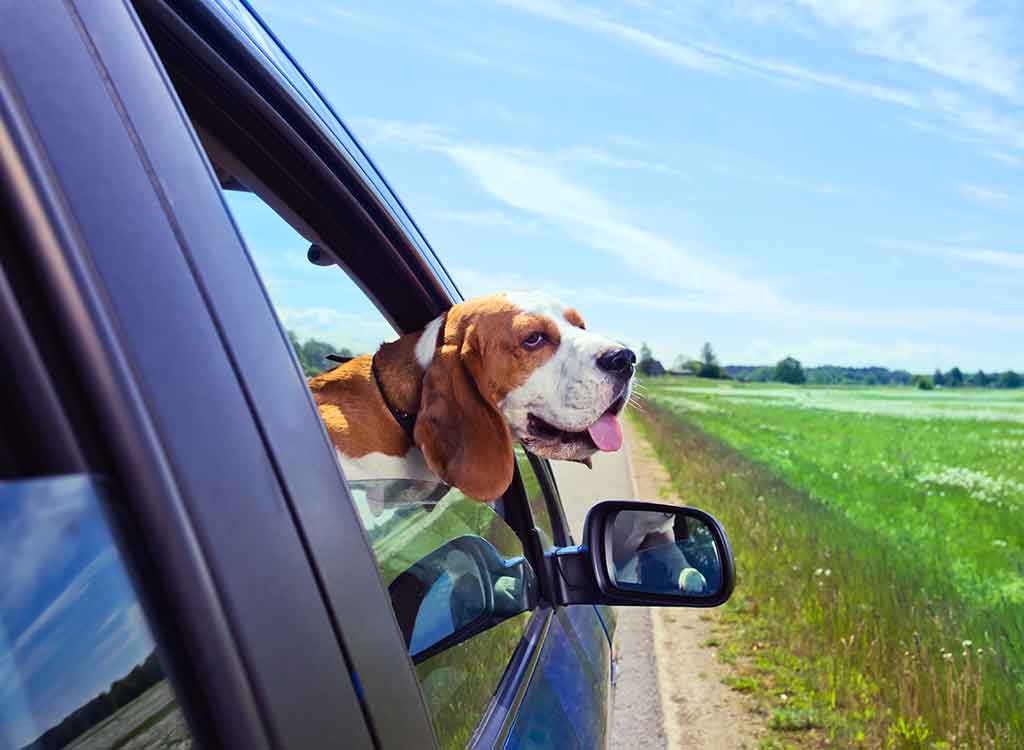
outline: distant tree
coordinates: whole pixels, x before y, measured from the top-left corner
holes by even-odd
[[[934,386],[931,378],[926,375],[914,375],[911,383],[917,388],[923,390],[932,390]]]
[[[889,379],[891,383],[901,385],[907,385],[911,384],[913,377],[909,371],[902,370],[891,371]]]
[[[637,368],[641,374],[649,376],[657,376],[665,374],[665,369],[661,363],[653,357],[653,353],[645,342],[641,346],[639,362]]]
[[[947,384],[952,387],[961,387],[964,383],[964,377],[961,371],[958,367],[955,366],[946,374],[945,379]]]
[[[932,377],[932,381],[933,385],[938,386],[943,386],[947,383],[945,377],[941,371],[937,367]]]
[[[874,386],[879,384],[878,378],[874,373],[870,373],[864,377],[863,381],[864,385],[870,386]]]
[[[749,374],[748,379],[753,382],[769,382],[773,379],[774,373],[774,369],[770,367],[758,367]]]
[[[970,385],[976,387],[986,387],[991,383],[989,376],[982,370],[980,370],[970,377],[969,382]]]
[[[679,354],[673,361],[672,366],[672,370],[679,371],[688,371],[694,374],[698,373],[702,362],[686,355]]]
[[[308,339],[302,346],[303,356],[310,369],[315,370],[315,374],[334,367],[338,364],[325,358],[328,354],[335,354],[344,357],[353,356],[348,348],[337,348],[328,343],[314,339]]]
[[[288,329],[287,334],[290,342],[295,350],[301,366],[306,377],[311,377],[333,367],[337,364],[325,358],[329,354],[335,354],[345,357],[352,357],[352,352],[347,348],[339,348],[328,343],[311,338],[302,343],[294,331]]]
[[[712,378],[721,378],[723,373],[710,342],[705,342],[701,350],[701,364],[698,373],[699,377]]]
[[[1012,370],[1008,370],[1000,375],[997,382],[997,387],[1012,389],[1021,388],[1024,383],[1024,378],[1019,374]]]
[[[786,357],[778,362],[775,368],[774,379],[779,382],[794,384],[802,384],[806,382],[806,376],[799,360],[792,357]]]

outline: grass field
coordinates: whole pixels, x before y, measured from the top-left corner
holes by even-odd
[[[668,466],[683,498],[720,516],[733,536],[741,580],[730,614],[740,626],[740,646],[761,652],[749,661],[751,682],[776,701],[771,716],[791,742],[811,746],[919,748],[1024,747],[1024,563],[1024,392],[961,389],[926,392],[894,388],[828,388],[745,385],[681,378],[658,378],[645,382],[648,402],[641,424]]]

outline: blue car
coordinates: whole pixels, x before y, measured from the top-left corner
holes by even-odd
[[[305,379],[398,333],[416,330],[462,298],[454,281],[368,156],[269,29],[239,0],[35,0],[0,4],[0,303],[3,380],[0,427],[0,748],[388,748],[600,748],[608,744],[613,606],[717,606],[733,591],[733,562],[724,532],[714,519],[696,509],[621,501],[596,503],[578,540],[572,538],[548,462],[517,448],[514,482],[495,504],[478,503],[447,487],[421,488],[343,475]],[[637,549],[626,566],[615,530],[646,514],[665,520],[671,539]]]

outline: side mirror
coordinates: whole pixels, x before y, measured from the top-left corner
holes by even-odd
[[[636,501],[604,501],[594,506],[586,517],[583,546],[556,549],[549,557],[554,563],[559,602],[563,604],[592,603],[619,605],[710,607],[724,603],[732,594],[735,578],[734,560],[725,530],[710,514],[695,508]]]
[[[532,567],[521,557],[505,561],[491,543],[479,536],[465,535],[452,540],[422,558],[397,576],[388,587],[394,610],[414,664],[419,663],[442,651],[534,606],[536,598],[536,580]]]

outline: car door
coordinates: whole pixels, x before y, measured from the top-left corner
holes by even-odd
[[[555,607],[547,627],[535,670],[527,686],[514,721],[503,746],[511,750],[527,750],[551,747],[584,748],[604,747],[608,744],[611,697],[611,665],[610,608],[602,607],[606,611],[603,619],[596,605],[582,604]],[[571,545],[573,541],[561,507],[556,485],[546,462],[517,448],[517,462],[523,488],[546,552]]]
[[[3,271],[17,279],[16,299],[29,321],[43,320],[49,325],[35,340],[46,369],[35,381],[60,381],[62,401],[80,455],[77,484],[66,491],[99,514],[118,504],[130,537],[90,521],[90,539],[115,539],[178,699],[203,747],[317,747],[332,736],[352,747],[430,747],[432,733],[404,647],[358,519],[338,497],[349,500],[309,399],[289,402],[299,372],[222,204],[215,181],[132,9],[124,5],[52,2],[0,6],[0,90],[3,226],[16,240],[4,248]],[[250,354],[283,365],[248,378],[235,340],[223,335],[228,320],[238,322],[254,344]],[[327,575],[314,562],[318,533],[344,545],[343,574]],[[195,272],[198,264],[232,274],[231,295],[212,303],[209,287]],[[298,429],[289,447],[266,430],[269,411],[252,408],[257,400],[280,406],[277,416]],[[303,453],[303,472],[281,472],[288,448]],[[27,674],[31,663],[17,663],[17,642],[27,631],[15,624],[14,663]],[[351,610],[335,606],[337,591],[359,601]],[[26,699],[12,709],[24,717],[39,704]],[[113,493],[98,491],[93,473],[111,481]],[[73,623],[64,623],[64,638],[79,638]],[[25,439],[41,440],[30,422]],[[53,429],[50,443],[67,437]]]
[[[372,351],[382,339],[421,327],[458,298],[446,276],[370,184],[354,175],[344,144],[322,120],[334,116],[309,106],[301,76],[251,16],[168,14],[160,3],[140,3],[142,18],[193,123],[283,328],[307,376],[332,364],[321,357],[331,350],[348,354]],[[518,475],[497,511],[459,496],[454,490],[420,504],[393,497],[387,481],[352,478],[347,482],[408,645],[440,746],[537,747],[537,726],[561,723],[579,736],[573,746],[604,745],[608,684],[608,641],[593,606],[553,608],[544,590],[545,554],[564,531],[554,532],[549,512],[532,502]],[[422,632],[401,603],[402,571],[423,568],[430,554],[468,535],[487,541],[507,562],[523,556],[539,582],[529,606],[475,635],[441,650],[425,648]],[[224,328],[256,389],[270,363],[244,330],[247,320],[230,320],[225,312]],[[337,541],[311,527],[310,540],[325,580],[337,575],[344,565]],[[282,440],[282,455],[291,449],[297,432],[260,398],[255,400],[271,440]],[[217,273],[220,264],[196,264],[216,306],[220,295],[233,295],[231,276]],[[359,607],[358,597],[340,585],[328,589],[335,607]],[[305,464],[300,450],[292,450],[279,469],[285,474]],[[180,46],[187,32],[202,34],[207,48]],[[526,462],[518,467],[536,490],[539,480]],[[309,402],[300,385],[293,396]],[[286,71],[284,86],[272,73]]]

